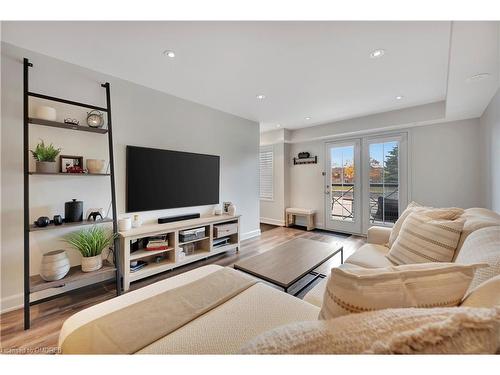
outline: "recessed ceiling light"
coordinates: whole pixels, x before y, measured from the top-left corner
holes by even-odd
[[[307,121],[311,120],[311,117],[305,117],[305,121],[306,119]]]
[[[175,52],[171,50],[166,50],[162,53],[166,56],[170,58],[174,58],[175,56]]]
[[[279,128],[281,127],[281,124],[276,124],[276,127]]]
[[[466,79],[468,80],[465,81],[470,82],[475,82],[480,81],[486,79],[490,77],[490,74],[488,73],[481,73],[472,76]]]
[[[404,97],[405,96],[399,95],[394,98],[397,100],[402,100]]]
[[[256,94],[256,98],[260,100],[262,100],[266,98],[266,96],[262,94],[258,94],[257,96]]]
[[[381,57],[385,54],[385,50],[381,49],[376,49],[370,53],[370,58],[377,58]]]

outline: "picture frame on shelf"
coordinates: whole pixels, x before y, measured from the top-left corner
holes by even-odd
[[[228,210],[229,206],[233,203],[229,201],[225,202],[223,202],[223,213],[227,214],[228,212]]]
[[[83,156],[60,155],[61,168],[60,171],[62,173],[82,173],[84,172],[83,167]]]

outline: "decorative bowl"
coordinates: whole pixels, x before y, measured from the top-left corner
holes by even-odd
[[[96,159],[87,159],[86,162],[86,166],[89,173],[102,173],[103,167],[104,169],[105,162],[104,160]]]

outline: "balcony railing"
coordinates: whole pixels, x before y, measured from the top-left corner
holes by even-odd
[[[370,209],[370,223],[394,223],[399,216],[399,209],[398,205],[399,199],[399,183],[370,183],[369,201]],[[354,183],[332,183],[331,196],[331,211],[332,219],[347,221],[352,221],[355,215],[353,203],[354,197]]]

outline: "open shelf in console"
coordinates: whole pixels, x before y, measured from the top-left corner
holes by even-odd
[[[240,216],[232,216],[224,214],[160,224],[145,224],[138,228],[133,228],[128,231],[119,232],[120,236],[123,267],[123,287],[126,292],[130,287],[130,283],[150,276],[171,270],[182,265],[198,261],[231,250],[238,250],[240,246],[239,225]],[[235,231],[231,232],[225,232],[224,236],[230,239],[220,246],[214,246],[214,225],[233,224]],[[168,244],[166,249],[147,250],[147,243],[143,242],[137,245],[137,241],[142,241],[145,237],[162,236],[168,236]],[[149,262],[143,268],[134,272],[130,271],[130,262],[143,261]],[[199,228],[203,229],[191,236],[183,236],[188,232]],[[156,259],[159,255],[163,258]]]

